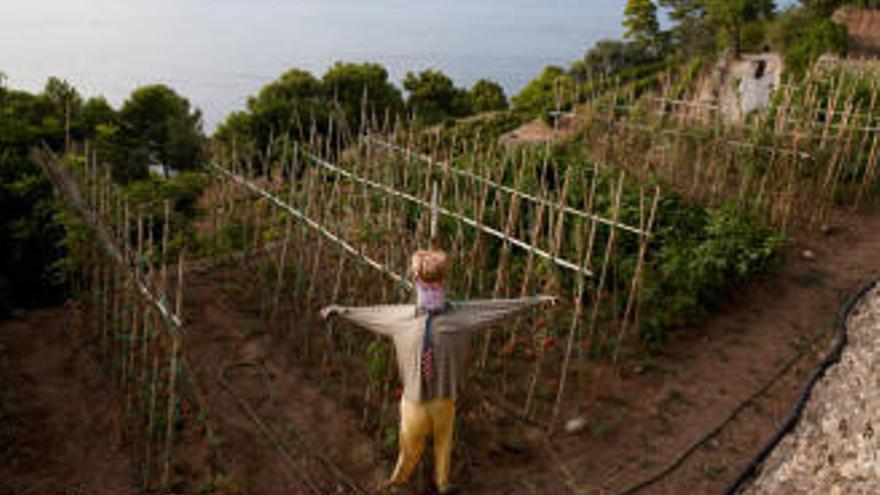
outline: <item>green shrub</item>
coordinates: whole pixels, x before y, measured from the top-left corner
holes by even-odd
[[[427,70],[417,73],[408,72],[404,80],[403,85],[408,94],[407,106],[409,111],[412,112],[419,124],[430,125],[440,123],[449,118],[464,117],[472,114],[470,94],[466,90],[456,87],[451,78],[442,72],[433,70]]]
[[[525,114],[533,117],[556,109],[563,110],[570,108],[571,96],[574,92],[574,80],[563,68],[556,66],[547,66],[538,77],[533,80],[519,93],[512,98],[514,109]]]
[[[480,79],[470,90],[470,97],[474,113],[478,113],[491,111],[506,110],[508,107],[507,99],[503,89],[498,83],[484,79]]]
[[[847,32],[846,27],[835,23],[829,18],[811,16],[808,12],[801,10],[790,10],[780,15],[774,35],[774,44],[780,47],[785,59],[786,71],[795,76],[799,76],[805,73],[818,58],[825,53],[844,54],[847,49]]]
[[[707,311],[722,301],[731,286],[741,282],[751,275],[766,270],[770,265],[783,241],[780,234],[760,222],[757,214],[745,211],[731,204],[713,209],[687,207],[681,200],[673,197],[664,199],[661,209],[660,228],[657,232],[657,246],[649,263],[644,296],[648,317],[641,330],[641,338],[649,343],[663,342],[665,330],[700,319]]]
[[[636,44],[622,41],[605,39],[599,41],[587,51],[582,59],[574,62],[570,69],[570,74],[579,82],[584,82],[611,77],[624,70],[644,65],[656,60],[641,47]]]
[[[210,176],[201,172],[185,172],[167,179],[160,179],[155,177],[133,182],[127,185],[125,191],[132,211],[140,209],[147,215],[152,215],[158,217],[164,214],[164,201],[168,200],[171,204],[173,212],[189,219],[196,217],[196,203],[202,192],[211,182]]]
[[[767,43],[768,31],[768,23],[762,19],[747,23],[742,27],[741,36],[741,45],[743,50],[749,52],[761,52]]]

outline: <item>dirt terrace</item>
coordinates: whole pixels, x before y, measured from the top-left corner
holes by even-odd
[[[60,308],[32,313],[22,320],[11,320],[0,323],[0,446],[0,495],[52,494],[75,495],[115,495],[137,493],[136,474],[130,462],[126,446],[120,442],[121,434],[116,398],[111,387],[89,356],[87,348],[70,330],[69,313]]]
[[[619,373],[594,363],[578,363],[579,375],[573,379],[564,420],[582,419],[585,426],[570,434],[562,433],[547,441],[542,431],[470,390],[460,441],[455,448],[455,476],[468,494],[576,493],[581,494],[618,493],[664,470],[689,448],[697,446],[676,468],[640,494],[720,493],[772,434],[793,405],[807,376],[822,358],[834,336],[834,318],[843,300],[880,268],[880,208],[857,216],[840,215],[825,229],[789,247],[786,261],[772,274],[755,279],[732,293],[728,303],[702,324],[675,332],[663,353],[628,363]],[[224,455],[241,490],[248,493],[290,493],[304,487],[282,460],[277,447],[265,438],[225,390],[215,386],[219,371],[238,361],[262,361],[271,373],[267,382],[244,368],[233,375],[233,388],[264,415],[289,445],[299,445],[287,425],[293,425],[305,435],[306,450],[321,450],[365,489],[374,485],[389,473],[394,459],[386,445],[360,428],[360,411],[327,389],[319,369],[306,368],[288,344],[267,334],[257,316],[260,311],[230,288],[248,286],[236,276],[225,281],[214,272],[192,276],[188,321],[193,322],[186,347],[197,375],[214,390],[209,393],[209,413],[218,423]],[[321,325],[314,317],[285,320],[284,325]],[[730,418],[731,411],[746,403],[740,414]],[[420,483],[414,483],[411,493],[420,493]],[[718,434],[706,435],[721,424]],[[315,461],[302,457],[305,466]],[[327,477],[321,484],[333,486]]]
[[[824,355],[834,336],[835,316],[843,301],[860,285],[878,275],[880,264],[880,207],[861,215],[840,215],[824,230],[791,246],[785,263],[771,275],[760,277],[734,291],[728,303],[699,326],[677,331],[661,354],[629,362],[619,373],[593,363],[581,363],[566,400],[565,420],[582,419],[585,426],[547,441],[540,430],[471,392],[455,454],[454,476],[468,494],[518,494],[541,493],[615,494],[663,471],[695,444],[694,453],[640,494],[719,493],[773,433],[796,399],[807,376]],[[307,367],[283,340],[274,340],[258,318],[259,307],[249,307],[220,272],[192,273],[186,303],[189,327],[184,348],[207,394],[208,411],[221,439],[220,453],[234,481],[216,493],[308,493],[293,466],[303,466],[328,493],[349,493],[309,453],[321,452],[363,488],[370,488],[389,474],[395,456],[380,439],[361,429],[361,411],[326,388],[321,369]],[[120,446],[117,413],[110,390],[67,325],[64,310],[44,311],[0,325],[0,373],[4,406],[2,420],[3,457],[0,461],[0,493],[138,493],[124,444]],[[242,409],[236,396],[251,405],[292,450],[286,453],[266,437]],[[264,378],[253,368],[235,368],[228,374],[233,396],[217,380],[228,365],[244,361],[262,363],[270,374]],[[305,315],[282,325],[320,325]],[[847,423],[848,435],[864,435],[864,424]],[[746,408],[730,420],[730,412],[745,402]],[[721,424],[718,435],[706,435]],[[420,493],[416,482],[410,493]]]

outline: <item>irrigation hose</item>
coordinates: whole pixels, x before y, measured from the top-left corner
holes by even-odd
[[[812,393],[814,386],[825,374],[828,369],[840,361],[843,351],[848,341],[848,331],[847,322],[855,308],[869,292],[880,284],[880,277],[864,285],[843,307],[838,317],[838,334],[837,341],[832,349],[811,376],[803,390],[798,401],[786,419],[773,437],[755,457],[741,472],[734,482],[725,489],[724,495],[733,495],[753,476],[756,470],[767,458],[786,435],[793,429],[800,417]]]
[[[229,372],[236,368],[252,367],[258,370],[267,391],[266,396],[261,400],[260,405],[264,404],[267,400],[274,404],[279,405],[270,386],[270,375],[264,364],[254,361],[241,361],[225,366],[222,370],[218,379],[221,386],[237,403],[240,407],[258,427],[261,431],[276,447],[282,454],[292,471],[315,493],[324,493],[318,486],[307,470],[293,459],[289,446],[281,440],[275,430],[268,425],[259,415],[250,404],[235,393],[229,382]],[[318,450],[308,444],[299,428],[291,421],[285,417],[288,428],[293,434],[302,451],[308,453],[319,461],[334,477],[348,488],[350,493],[365,494],[364,490],[345,474],[341,469]]]
[[[843,307],[838,317],[838,336],[835,345],[811,375],[796,404],[774,436],[745,468],[741,472],[735,481],[724,490],[724,495],[733,495],[754,473],[758,466],[762,464],[786,434],[793,428],[800,416],[816,384],[830,367],[839,361],[847,341],[847,320],[855,307],[865,295],[880,283],[879,278],[862,287]],[[633,495],[657,483],[682,466],[687,459],[702,446],[715,437],[744,410],[756,400],[763,395],[801,359],[810,346],[806,346],[804,350],[800,351],[787,362],[763,385],[742,402],[720,423],[680,454],[674,461],[661,471],[622,491],[617,495]],[[820,339],[820,334],[814,342]]]

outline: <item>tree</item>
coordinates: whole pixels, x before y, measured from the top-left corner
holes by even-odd
[[[819,17],[829,17],[838,9],[846,5],[851,5],[857,8],[872,9],[880,8],[880,0],[800,0],[800,3],[812,14]]]
[[[706,6],[708,19],[725,31],[733,45],[735,57],[739,58],[742,51],[742,40],[741,35],[743,26],[748,22],[771,17],[775,9],[775,4],[773,0],[707,0]]]
[[[624,37],[633,41],[647,49],[657,42],[658,36],[660,29],[656,14],[658,9],[652,0],[628,0],[624,12],[623,26],[627,28]]]
[[[213,136],[214,141],[225,145],[229,151],[234,151],[236,155],[236,159],[246,160],[246,158],[255,154],[256,150],[252,121],[253,117],[251,113],[247,111],[237,111],[229,114],[224,121],[219,124]],[[230,160],[234,157],[224,157],[225,160]]]
[[[774,44],[779,47],[785,59],[785,69],[788,74],[803,75],[822,54],[829,53],[844,54],[847,49],[848,41],[847,30],[845,26],[837,24],[827,17],[818,17],[812,12],[801,9],[791,9],[781,13],[775,23]]]
[[[450,117],[463,117],[472,114],[470,99],[467,91],[456,87],[451,79],[442,72],[433,70],[424,70],[417,75],[411,72],[407,73],[403,85],[408,94],[407,106],[419,122],[426,124],[433,124]]]
[[[53,115],[61,124],[65,131],[65,141],[66,145],[70,143],[72,137],[71,133],[73,129],[74,123],[79,117],[81,108],[83,103],[83,99],[75,87],[66,81],[55,77],[50,77],[47,81],[43,93],[50,102],[54,110]]]
[[[148,165],[152,162],[157,162],[162,165],[167,176],[169,169],[186,170],[197,168],[204,158],[202,123],[201,111],[191,108],[189,101],[165,85],[151,85],[136,89],[123,105],[119,115],[120,127],[118,144],[124,148],[117,158],[116,171],[122,181],[146,176]]]
[[[809,12],[815,15],[825,17],[829,16],[835,12],[839,7],[848,2],[845,0],[801,0],[801,2]]]
[[[265,150],[274,138],[290,134],[301,140],[308,140],[312,128],[325,129],[327,110],[324,101],[322,83],[309,72],[295,68],[287,71],[276,80],[263,87],[256,96],[248,99],[250,135],[257,150]]]
[[[387,111],[393,116],[402,111],[404,107],[403,98],[399,89],[389,82],[387,70],[380,65],[371,63],[358,64],[338,62],[324,74],[322,82],[325,101],[338,103],[348,123],[357,130],[360,126],[363,111],[368,118],[373,113],[383,118]]]
[[[334,134],[360,130],[364,111],[368,118],[383,118],[387,113],[393,117],[405,108],[401,91],[390,82],[387,70],[380,65],[371,63],[347,63],[337,62],[319,79],[308,72],[297,68],[288,69],[279,78],[264,86],[257,94],[248,99],[246,111],[231,113],[215,132],[215,140],[224,144],[227,150],[234,148],[239,158],[258,156],[260,164],[268,164],[285,151],[278,141],[289,139],[308,142],[312,137],[326,137],[332,126]]]
[[[668,16],[673,25],[670,33],[672,42],[675,48],[684,53],[695,53],[704,52],[711,47],[711,43],[713,36],[709,24],[706,20],[706,0],[659,0],[659,5],[665,8]]]
[[[562,68],[557,66],[547,66],[537,78],[533,80],[519,93],[512,98],[513,107],[519,111],[536,115],[553,110],[569,108],[574,86],[574,82],[570,75]]]
[[[117,126],[117,116],[116,112],[104,97],[94,97],[87,100],[82,107],[79,126],[85,138],[94,138],[99,126]]]
[[[474,112],[486,112],[491,111],[504,110],[508,108],[508,104],[506,96],[503,89],[497,82],[481,79],[475,83],[470,92],[470,98],[472,106]]]
[[[572,65],[570,73],[576,81],[585,82],[601,77],[610,77],[625,69],[645,64],[654,61],[656,57],[653,57],[640,47],[633,43],[610,39],[599,41],[586,52],[582,60],[577,61]]]
[[[43,93],[48,98],[55,108],[56,112],[59,117],[65,117],[68,110],[72,112],[78,112],[83,103],[83,99],[75,87],[65,80],[54,77],[50,77],[45,85]]]
[[[29,158],[32,148],[47,145],[55,151],[63,149],[65,133],[58,116],[56,106],[46,94],[36,94],[0,88],[0,174],[0,315],[5,315],[14,310],[33,307],[48,303],[57,303],[63,293],[63,280],[57,263],[63,256],[62,242],[64,231],[57,221],[51,184]]]

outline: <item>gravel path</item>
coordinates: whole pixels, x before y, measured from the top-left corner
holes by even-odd
[[[757,480],[745,493],[750,494],[875,494],[880,493],[880,392],[880,287],[869,293],[852,315],[849,322],[849,341],[839,364],[829,369],[824,379],[818,383],[799,423],[792,434],[783,440],[765,464]]]

